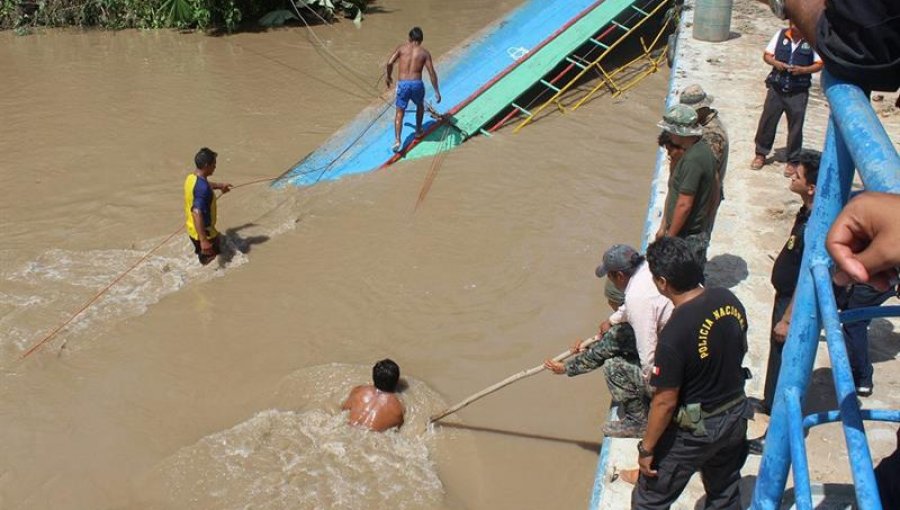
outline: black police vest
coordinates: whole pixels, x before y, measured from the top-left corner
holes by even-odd
[[[775,59],[786,64],[800,67],[811,66],[814,61],[814,53],[812,48],[804,39],[793,52],[791,39],[787,35],[787,28],[780,32],[774,55]],[[765,82],[782,92],[795,92],[807,90],[811,84],[811,74],[793,75],[787,71],[779,71],[773,67]]]

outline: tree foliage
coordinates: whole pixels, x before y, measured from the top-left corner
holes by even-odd
[[[362,19],[363,14],[366,10],[369,0],[293,0],[293,7],[288,9],[280,9],[272,11],[260,18],[259,23],[264,26],[279,26],[291,20],[300,21],[299,15],[305,21],[312,17],[314,22],[318,20],[324,20],[330,22],[336,15],[342,14],[351,19],[358,24]]]
[[[230,32],[240,28],[242,24],[254,24],[267,13],[280,10],[295,11],[290,2],[294,1],[298,11],[315,10],[318,15],[330,20],[337,13],[360,18],[370,0],[29,0],[0,0],[0,29],[16,29],[19,33],[38,26],[55,27],[71,26],[82,27],[97,27],[111,29],[138,28],[224,29]],[[306,20],[315,23],[317,16],[311,16]]]

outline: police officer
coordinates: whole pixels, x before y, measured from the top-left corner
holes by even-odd
[[[788,134],[785,176],[790,176],[795,169],[802,147],[802,133],[812,74],[821,70],[823,66],[822,60],[791,21],[788,28],[780,30],[771,40],[764,54],[763,60],[773,67],[766,80],[768,90],[755,138],[755,156],[751,164],[751,169],[758,170],[764,166],[766,158],[773,146],[777,127],[782,114],[787,114]]]
[[[695,255],[683,238],[664,237],[649,245],[646,256],[654,281],[661,293],[674,303],[674,311],[659,337],[650,384],[655,388],[651,403],[647,430],[638,446],[639,479],[632,494],[632,509],[668,509],[682,492],[695,471],[700,470],[706,494],[706,509],[740,510],[740,472],[749,451],[746,439],[747,419],[752,415],[744,391],[745,378],[742,363],[747,347],[746,338],[747,324],[745,308],[729,290],[722,288],[705,288],[700,285],[702,273]]]

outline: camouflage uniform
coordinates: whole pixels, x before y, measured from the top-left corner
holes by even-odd
[[[703,126],[703,132],[702,139],[707,142],[716,159],[717,167],[716,168],[720,183],[724,183],[724,179],[727,168],[729,143],[727,134],[724,126],[718,116],[717,110],[711,109]]]
[[[707,261],[707,252],[710,242],[710,234],[707,232],[700,232],[700,233],[688,235],[682,238],[686,241],[692,252],[696,257],[701,266],[701,270],[705,270],[705,265]]]
[[[565,366],[567,375],[571,377],[589,372],[595,369],[602,367],[612,399],[620,404],[626,417],[632,417],[638,420],[645,420],[649,409],[649,400],[645,384],[642,376],[634,332],[630,324],[623,323],[612,326],[599,341],[592,344],[582,353],[566,362]]]

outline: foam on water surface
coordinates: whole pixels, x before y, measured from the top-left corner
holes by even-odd
[[[142,491],[152,502],[148,506],[220,509],[257,508],[262,509],[313,508],[393,508],[402,509],[443,508],[444,488],[431,453],[437,440],[436,434],[425,427],[429,413],[444,404],[439,396],[422,382],[407,378],[401,396],[407,409],[406,423],[401,429],[378,433],[348,426],[345,413],[338,411],[338,405],[351,385],[365,381],[371,368],[342,364],[333,364],[298,370],[284,379],[274,397],[275,405],[225,430],[212,433],[181,449],[158,464],[143,484]]]

